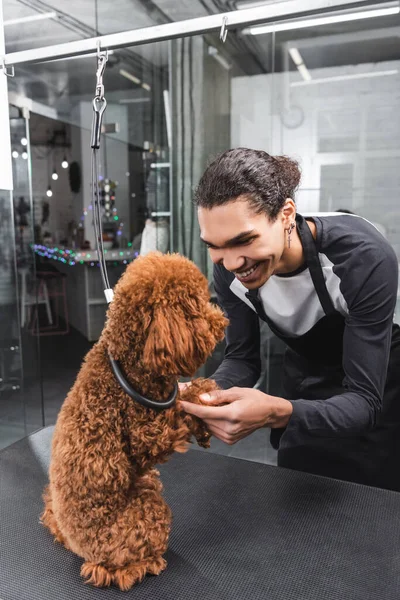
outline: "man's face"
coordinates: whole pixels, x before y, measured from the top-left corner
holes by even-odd
[[[225,204],[208,209],[200,207],[198,211],[198,216],[201,234],[201,238],[208,246],[211,258],[214,263],[223,265],[226,269],[234,273],[237,279],[248,289],[255,289],[261,287],[274,272],[279,272],[279,268],[282,263],[282,256],[285,249],[285,230],[286,222],[283,213],[279,213],[277,218],[273,223],[266,214],[255,214],[249,202],[240,198]]]

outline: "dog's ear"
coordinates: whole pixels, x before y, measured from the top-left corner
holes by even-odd
[[[139,302],[140,299],[127,292],[130,290],[121,290],[118,294],[117,301],[113,301],[109,306],[105,331],[108,347],[111,354],[116,360],[120,360],[127,355],[128,352],[132,352],[131,359],[138,359],[142,349],[145,336],[144,332],[150,323],[150,315],[144,304]]]
[[[196,368],[194,361],[194,341],[192,331],[185,320],[182,310],[179,306],[170,307],[158,306],[154,311],[152,320],[147,332],[147,338],[144,346],[143,357],[143,362],[150,370],[162,375],[181,375],[194,372]]]
[[[147,331],[147,339],[144,347],[143,362],[150,370],[156,372],[160,375],[193,375],[204,363],[215,347],[217,342],[223,339],[225,327],[229,323],[219,308],[208,303],[201,314],[198,310],[196,316],[192,315],[190,320],[185,312],[185,302],[181,305],[171,306],[159,306],[155,309],[152,321]]]
[[[225,316],[223,312],[220,307],[216,305],[209,302],[207,306],[204,310],[204,317],[206,320],[210,329],[210,331],[214,338],[214,345],[223,340],[225,333],[225,329],[229,324],[229,320]]]

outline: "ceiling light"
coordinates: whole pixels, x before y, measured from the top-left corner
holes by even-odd
[[[302,64],[297,67],[300,73],[303,78],[303,80],[308,82],[309,81],[312,79],[311,75],[307,68],[304,64]]]
[[[28,156],[28,153],[26,152],[22,152],[22,153],[21,155],[24,160],[27,160]]]
[[[26,146],[27,146],[28,143],[27,138],[23,137],[21,140],[21,145]]]
[[[119,102],[121,104],[133,104],[146,102],[150,102],[152,100],[148,97],[144,98],[132,98],[120,99]]]
[[[208,50],[208,54],[214,58],[217,62],[227,70],[231,70],[232,66],[229,62],[215,47],[209,45]]]
[[[20,24],[37,21],[41,20],[52,19],[57,18],[57,13],[53,11],[53,12],[42,13],[40,14],[23,17],[4,21],[3,25],[8,26]]]
[[[64,156],[63,160],[61,164],[61,165],[63,169],[67,169],[69,165],[69,164],[65,156]]]
[[[269,1],[269,2],[265,0],[257,0],[259,1],[250,2],[244,1],[240,2],[236,2],[236,8],[239,10],[244,9],[248,9],[257,8],[263,6],[268,6],[266,5],[271,4],[276,0]]]
[[[119,69],[119,74],[129,80],[138,85],[140,85],[142,81],[135,76],[127,71],[123,69]]]
[[[145,89],[145,90],[150,92],[151,91],[151,87],[150,85],[146,83],[142,83],[142,88]]]
[[[332,13],[324,16],[320,16],[304,19],[295,19],[288,21],[253,27],[243,30],[244,34],[258,35],[267,33],[285,31],[325,25],[365,19],[398,14],[400,10],[398,2],[392,3],[386,8],[380,8],[349,12]]]
[[[168,89],[163,89],[163,97],[164,109],[166,129],[167,136],[167,140],[168,148],[171,149],[172,145],[172,129],[171,110],[170,93]]]
[[[14,159],[18,158],[19,154],[15,149],[13,152],[12,150],[12,156]]]
[[[297,87],[301,86],[314,84],[327,83],[347,80],[368,78],[385,76],[396,75],[400,72],[397,70],[389,70],[385,71],[375,71],[360,73],[328,77],[312,79],[308,81],[303,81],[291,82],[290,85],[292,87]]]
[[[53,196],[53,192],[52,191],[51,186],[49,186],[46,192],[47,197],[51,197]]]
[[[298,49],[294,47],[292,47],[288,50],[291,57],[296,66],[303,64],[303,60],[301,55]]]
[[[311,75],[306,66],[300,53],[298,49],[294,47],[290,47],[288,51],[290,55],[298,70],[302,76],[303,80],[308,81],[312,79]]]
[[[52,179],[56,181],[57,179],[58,181],[58,175],[55,169],[52,174]]]

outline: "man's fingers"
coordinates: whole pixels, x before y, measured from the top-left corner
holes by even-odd
[[[236,443],[240,438],[236,436],[229,433],[223,429],[219,428],[217,425],[213,424],[207,423],[207,427],[210,433],[216,438],[228,445],[232,445]]]
[[[221,405],[233,402],[241,398],[243,394],[241,388],[234,387],[227,390],[215,390],[208,393],[201,394],[199,397],[203,402],[212,405]]]
[[[188,413],[198,417],[203,420],[218,420],[227,419],[229,416],[226,410],[227,407],[223,406],[208,406],[196,404],[180,400],[178,406]]]

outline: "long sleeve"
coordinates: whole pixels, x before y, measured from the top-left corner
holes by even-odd
[[[299,399],[293,401],[293,413],[281,442],[293,444],[294,439],[304,431],[317,436],[346,436],[361,433],[374,427],[378,414],[381,410],[390,351],[394,311],[397,299],[398,275],[398,265],[396,257],[389,244],[367,224],[359,245],[354,252],[354,234],[350,244],[348,235],[324,249],[324,253],[334,262],[334,272],[340,279],[340,288],[347,303],[348,313],[346,318],[343,342],[343,370],[345,375],[343,385],[346,391],[325,400],[315,400]]]
[[[223,361],[212,377],[222,389],[227,389],[234,386],[247,387],[253,387],[258,379],[261,371],[260,348],[260,337],[259,320],[257,314],[233,293],[230,288],[230,279],[234,277],[220,265],[214,265],[214,285],[218,302],[229,320],[229,324],[226,331],[226,347]]]

